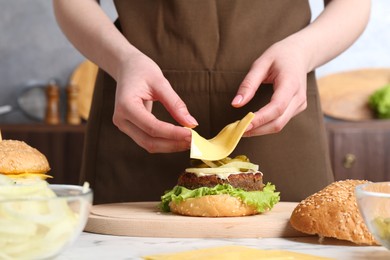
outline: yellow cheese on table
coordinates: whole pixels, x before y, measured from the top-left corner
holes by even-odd
[[[321,257],[312,255],[280,250],[262,250],[248,247],[240,246],[225,246],[221,247],[218,247],[194,250],[170,254],[165,254],[153,255],[142,257],[146,260],[180,260],[184,259],[189,260],[234,260],[241,260],[239,259],[248,260],[254,259],[281,260],[287,260],[285,259],[294,260],[328,260],[332,258]]]
[[[234,150],[245,131],[255,116],[255,113],[250,112],[242,119],[228,125],[221,130],[218,135],[213,138],[208,140],[200,136],[196,131],[192,130],[192,138],[190,156],[191,158],[211,161],[218,160],[225,158]]]

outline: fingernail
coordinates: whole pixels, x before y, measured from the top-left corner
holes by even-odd
[[[197,126],[198,124],[198,123],[191,115],[187,115],[186,117],[186,121],[192,125]]]
[[[253,124],[249,124],[246,130],[244,131],[246,132],[250,131],[253,127]]]
[[[191,137],[191,136],[187,137],[184,138],[186,142],[191,143],[192,138]]]
[[[239,95],[235,96],[235,97],[232,102],[232,105],[238,105],[242,102],[243,98],[243,96]]]

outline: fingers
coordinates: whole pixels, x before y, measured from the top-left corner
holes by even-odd
[[[157,119],[151,112],[153,101],[146,101],[140,97],[135,96],[130,99],[125,99],[119,98],[116,104],[113,117],[113,123],[123,132],[131,138],[140,146],[150,153],[166,153],[184,151],[190,149],[191,139],[191,131],[183,127],[174,125]]]
[[[255,117],[247,131],[244,133],[244,137],[256,136],[269,134],[278,133],[286,126],[290,119],[294,117],[307,108],[306,98],[303,102],[302,99],[295,95],[291,100],[287,107],[283,112],[283,113],[278,116],[278,112],[274,113],[270,112],[268,115],[268,118],[262,114],[263,110],[267,110],[267,108],[265,107],[256,112],[255,113]],[[271,112],[273,110],[279,111],[278,110],[282,111],[282,109],[274,109],[270,108]],[[276,115],[274,118],[272,114]],[[271,106],[272,101],[269,105]],[[264,113],[267,114],[267,112]]]
[[[162,84],[166,85],[156,88],[156,96],[158,99],[178,123],[184,126],[192,128],[198,125],[198,123],[195,118],[192,117],[189,112],[186,105],[173,89],[166,79]]]
[[[258,127],[266,124],[282,116],[286,116],[287,108],[293,109],[300,104],[297,104],[294,108],[294,102],[299,102],[295,100],[299,97],[295,97],[297,91],[290,82],[289,80],[276,80],[274,84],[274,92],[269,103],[260,109],[257,114],[258,114],[257,118],[254,121],[254,127]]]
[[[186,140],[177,140],[155,137],[149,136],[148,134],[130,122],[126,121],[122,131],[126,134],[130,136],[139,146],[143,148],[150,153],[167,153],[185,151],[190,148],[190,141]],[[191,134],[189,129],[182,128],[185,132],[189,132]]]
[[[165,152],[182,151],[189,148],[191,139],[191,131],[183,127],[174,125],[157,119],[152,113],[150,113],[144,105],[142,100],[137,100],[132,102],[131,109],[121,110],[126,106],[119,106],[115,109],[113,119],[114,124],[123,132],[133,139],[134,141],[149,152]]]
[[[132,57],[131,62],[124,62],[120,68],[118,75],[113,118],[113,122],[119,129],[130,137],[139,145],[148,151],[153,153],[162,152],[171,152],[187,150],[190,146],[191,138],[191,131],[182,126],[193,127],[197,125],[196,121],[190,114],[185,104],[175,92],[156,63],[146,56],[142,54]],[[159,120],[152,113],[153,102],[157,101],[161,103],[181,126],[177,126],[173,124]]]
[[[287,47],[279,44],[271,47],[258,59],[254,62],[249,72],[242,82],[232,103],[233,107],[241,107],[247,104],[251,100],[262,83],[272,83],[274,92],[269,103],[257,111],[254,119],[244,135],[245,136],[262,135],[280,132],[289,121],[293,117],[303,111],[306,107],[306,72],[305,67],[300,65],[299,59],[294,58],[290,53],[285,51]]]
[[[254,63],[239,87],[236,95],[231,104],[234,107],[241,107],[245,105],[252,99],[260,85],[264,80],[268,71],[269,65],[266,60],[258,59]]]

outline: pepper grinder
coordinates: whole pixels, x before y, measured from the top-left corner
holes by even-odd
[[[77,97],[78,99],[78,89],[76,85],[72,83],[71,82],[67,88],[67,123],[73,125],[77,125],[81,123],[81,119],[78,110]]]
[[[50,81],[47,87],[46,88],[46,92],[47,104],[46,108],[45,121],[48,124],[53,124],[51,125],[59,124],[60,122],[59,107],[59,88],[55,81]]]

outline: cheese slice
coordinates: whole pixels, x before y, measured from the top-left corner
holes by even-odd
[[[312,255],[281,250],[262,250],[248,247],[240,246],[224,246],[222,247],[218,247],[194,250],[170,254],[165,254],[153,255],[142,257],[146,260],[180,260],[184,259],[189,260],[221,260],[219,259],[228,260],[237,260],[241,259],[245,260],[249,259],[286,260],[284,259],[295,260],[328,260],[332,258],[321,257]]]
[[[4,175],[10,178],[16,179],[27,178],[39,178],[44,180],[48,178],[52,178],[52,176],[42,173],[23,173],[19,174],[6,174]]]
[[[215,160],[219,160],[225,158],[230,155],[233,150],[234,150],[245,131],[255,116],[255,113],[250,112],[242,119],[228,125],[221,130],[218,135],[213,138],[208,140],[199,135],[196,131],[191,129],[192,133],[192,137],[190,153],[190,158],[197,159],[214,161]]]

